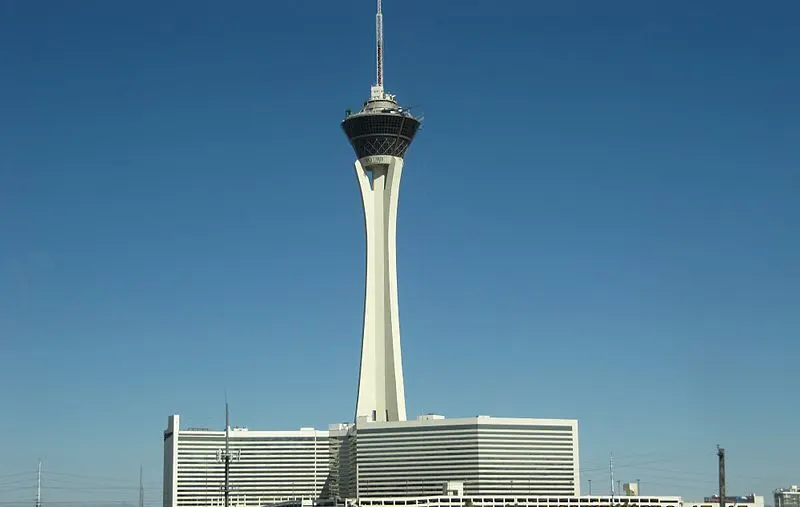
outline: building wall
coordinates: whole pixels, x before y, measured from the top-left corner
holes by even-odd
[[[176,505],[177,497],[177,463],[175,459],[177,455],[177,437],[176,430],[179,426],[179,415],[174,415],[169,418],[167,431],[166,429],[164,433],[164,470],[163,493],[163,503],[164,507]]]
[[[231,464],[230,474],[231,502],[232,507],[252,507],[295,498],[318,498],[329,483],[330,455],[329,432],[311,429],[292,431],[252,431],[232,429],[230,433],[230,450],[239,458]],[[179,429],[178,416],[172,416],[165,436],[164,479],[164,507],[204,506],[221,506],[223,502],[224,467],[219,454],[225,445],[225,431]],[[171,430],[172,436],[165,438]]]
[[[355,441],[349,445],[357,448],[356,462],[347,481],[352,487],[345,492],[351,499],[355,489],[358,497],[425,496],[441,494],[443,485],[447,481],[464,482],[464,495],[549,495],[568,496],[579,495],[579,468],[577,420],[507,419],[483,417],[461,419],[445,419],[438,416],[421,420],[389,423],[360,421],[355,426]]]
[[[338,498],[356,498],[358,494],[357,452],[357,441],[355,427],[350,427],[341,442],[338,463],[339,470],[338,483],[339,494]]]
[[[326,499],[335,499],[344,497],[343,490],[347,490],[348,484],[342,482],[342,476],[349,475],[351,457],[349,453],[347,438],[351,425],[345,424],[335,424],[329,426],[329,474],[328,481],[321,494],[321,498]]]
[[[357,449],[357,497],[418,496],[442,494],[442,484],[450,480],[464,481],[466,491],[475,491],[478,481],[478,442],[477,425],[451,423],[447,425],[419,424],[417,420],[407,423],[357,423],[355,432]]]
[[[479,482],[476,494],[487,495],[498,493],[517,495],[549,495],[558,494],[568,496],[580,494],[579,487],[580,482],[577,431],[577,421],[499,420],[495,423],[490,420],[484,422],[478,421]]]
[[[296,431],[261,431],[231,430],[230,448],[240,458],[230,466],[231,506],[252,507],[295,499],[340,498],[381,498],[402,496],[435,497],[442,494],[447,481],[463,482],[463,494],[470,496],[508,496],[567,497],[580,495],[580,485],[577,420],[509,419],[482,417],[459,419],[426,416],[415,421],[391,422],[360,421],[354,425],[334,425],[327,431],[304,429]],[[164,507],[213,507],[223,505],[224,468],[219,454],[225,445],[225,432],[180,428],[178,416],[171,416],[164,443]]]
[[[789,488],[775,490],[774,495],[774,507],[800,507],[800,486],[794,485]]]

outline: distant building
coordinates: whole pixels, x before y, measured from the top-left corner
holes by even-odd
[[[624,496],[639,496],[639,484],[636,482],[631,482],[623,484],[623,492]]]
[[[793,485],[789,488],[778,489],[774,491],[774,507],[800,507],[800,486],[796,485]]]

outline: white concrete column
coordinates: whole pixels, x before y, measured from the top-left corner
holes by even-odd
[[[363,335],[356,418],[363,417],[374,418],[378,421],[405,421],[406,417],[400,341],[396,262],[396,224],[399,188],[402,173],[403,161],[400,157],[376,156],[356,161],[355,169],[361,193],[365,219],[366,241],[366,274]]]

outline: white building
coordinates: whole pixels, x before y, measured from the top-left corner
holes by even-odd
[[[244,428],[230,428],[230,449],[234,458],[229,472],[231,493],[230,502],[231,507],[253,507],[296,498],[316,498],[323,496],[329,476],[330,454],[329,432],[308,428],[292,431],[250,431]],[[164,468],[163,507],[204,506],[223,506],[224,466],[220,457],[225,445],[225,432],[202,429],[180,429],[180,416],[171,415],[164,436]]]
[[[793,485],[789,488],[782,488],[774,491],[774,507],[800,507],[800,486],[796,485]]]
[[[446,420],[443,416],[423,416],[414,421],[372,422],[362,418],[351,428],[343,442],[338,458],[340,496],[347,498],[359,498],[412,496],[416,497],[442,495],[445,483],[452,482],[463,484],[463,495],[472,496],[492,495],[507,496],[576,496],[580,494],[578,431],[576,420],[478,417]]]
[[[636,482],[631,482],[623,484],[623,492],[624,496],[639,496],[639,484]]]
[[[554,419],[512,419],[483,416],[459,419],[428,415],[414,421],[378,422],[361,419],[354,425],[332,425],[328,431],[305,429],[294,431],[251,431],[233,428],[230,433],[230,449],[234,459],[230,468],[231,506],[236,507],[253,507],[292,500],[308,500],[344,498],[375,501],[401,497],[415,498],[426,504],[443,495],[475,498],[474,502],[490,502],[489,497],[571,497],[579,495],[578,421]],[[164,507],[223,506],[224,467],[221,457],[225,444],[225,432],[202,429],[181,429],[179,416],[172,415],[164,435]]]

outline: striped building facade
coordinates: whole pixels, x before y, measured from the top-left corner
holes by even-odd
[[[255,507],[292,499],[315,499],[326,495],[330,484],[331,445],[329,432],[309,428],[292,431],[251,431],[241,428],[232,428],[230,432],[230,449],[233,457],[229,477],[230,507]],[[225,446],[225,432],[202,429],[180,429],[180,416],[169,416],[168,429],[164,433],[164,507],[223,506],[224,470],[221,453]]]
[[[390,422],[371,422],[360,419],[342,442],[338,458],[340,495],[349,498],[440,495],[446,482],[463,483],[463,495],[485,495],[578,496],[580,492],[578,433],[577,420],[497,418],[485,416],[461,419],[446,419],[440,416],[424,416],[414,421]]]
[[[413,421],[391,422],[372,422],[362,418],[355,425],[332,425],[328,431],[305,429],[294,431],[251,431],[233,428],[230,433],[230,446],[234,459],[230,471],[231,507],[257,507],[288,501],[347,498],[434,497],[444,494],[447,484],[459,484],[457,495],[468,497],[488,496],[575,497],[580,494],[578,430],[576,420],[497,418],[485,416],[457,419],[428,415]],[[180,429],[180,416],[172,415],[164,435],[164,507],[223,507],[224,469],[220,454],[225,445],[225,432],[202,429]]]

